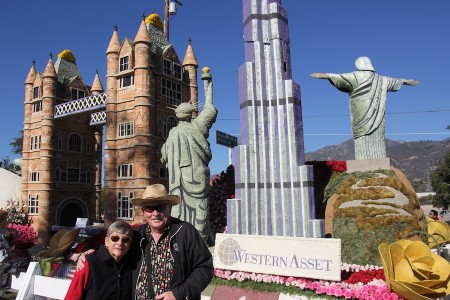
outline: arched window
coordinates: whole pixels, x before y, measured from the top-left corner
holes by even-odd
[[[69,144],[68,142],[69,149],[67,150],[77,152],[81,152],[81,139],[79,135],[77,134],[71,134],[69,137]]]
[[[164,127],[164,137],[168,137],[169,133],[172,128],[177,126],[177,120],[173,116],[169,116],[167,119],[166,123]]]

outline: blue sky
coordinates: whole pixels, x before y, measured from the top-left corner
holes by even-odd
[[[310,151],[351,139],[348,95],[340,92],[326,81],[310,78],[309,73],[320,72],[340,73],[354,71],[354,60],[361,55],[370,57],[377,73],[393,77],[419,80],[420,84],[415,87],[405,86],[397,93],[388,93],[386,137],[395,140],[441,140],[449,137],[450,131],[445,129],[450,123],[450,102],[449,81],[446,75],[450,69],[450,0],[385,0],[373,1],[349,0],[343,1],[321,0],[281,0],[288,11],[292,61],[293,79],[301,85],[305,142],[305,150]],[[118,1],[114,0],[76,1],[13,1],[5,0],[0,2],[0,80],[1,84],[0,137],[0,156],[7,155],[14,159],[9,144],[23,127],[24,82],[34,58],[37,70],[43,72],[51,51],[55,56],[64,49],[70,49],[73,53],[86,84],[91,85],[97,68],[105,86],[106,63],[105,52],[116,23],[120,39],[127,37],[134,39],[143,14],[158,13],[162,16],[164,0],[144,0]],[[245,61],[242,35],[242,0],[180,0],[183,5],[170,20],[170,40],[182,61],[190,37],[200,67],[210,66],[214,82],[214,102],[219,111],[218,119],[212,128],[210,140],[214,157],[210,165],[212,174],[224,170],[228,164],[228,149],[215,143],[215,130],[239,135],[238,67]],[[203,91],[199,91],[200,102],[203,102]]]

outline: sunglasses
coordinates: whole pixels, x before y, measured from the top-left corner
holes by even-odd
[[[149,206],[143,207],[143,210],[148,213],[151,213],[156,210],[156,211],[160,212],[164,211],[167,207],[167,204],[160,204],[162,205],[153,206]]]
[[[131,238],[129,237],[122,237],[114,235],[112,235],[108,238],[113,242],[118,242],[120,239],[125,244],[130,242]]]

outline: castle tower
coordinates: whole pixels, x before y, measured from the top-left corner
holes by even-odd
[[[90,113],[84,111],[74,117],[69,110],[64,118],[56,118],[55,113],[57,104],[63,104],[90,94],[89,87],[85,85],[76,65],[74,57],[70,51],[66,50],[59,54],[56,63],[50,58],[43,73],[37,73],[34,64],[27,77],[25,85],[25,106],[23,154],[22,199],[26,204],[29,214],[38,233],[40,243],[46,246],[52,231],[52,225],[74,226],[77,217],[84,217],[94,221],[98,218],[101,191],[102,127],[89,125]],[[97,85],[101,87],[101,83],[97,76]]]
[[[198,71],[198,63],[190,40],[189,38],[189,42],[182,65],[184,69],[187,73],[189,77],[190,97],[190,102],[194,105],[195,109],[193,113],[193,118],[197,117],[198,111],[198,85],[197,81]]]
[[[301,112],[300,87],[292,79],[290,48],[287,13],[280,0],[243,0],[245,56],[245,64],[239,68],[240,96],[241,144],[235,151],[238,161],[236,165],[236,200],[228,201],[227,232],[260,235],[318,237],[322,235],[323,220],[315,220],[315,215],[312,167],[304,165],[303,130]]]
[[[159,183],[167,184],[167,170],[160,163],[160,148],[168,134],[169,130],[177,124],[174,108],[183,101],[188,101],[192,94],[196,95],[197,89],[196,84],[191,84],[192,68],[183,70],[174,48],[168,41],[162,29],[162,24],[157,14],[152,14],[141,22],[134,40],[124,39],[121,44],[115,29],[107,51],[107,93],[106,114],[105,169],[106,225],[118,219],[122,219],[139,222],[142,215],[140,210],[134,211],[134,207],[130,204],[130,199],[140,196],[148,184]]]

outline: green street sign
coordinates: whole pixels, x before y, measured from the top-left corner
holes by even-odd
[[[223,132],[219,131],[216,130],[216,143],[227,147],[232,148],[238,145],[238,140],[236,136],[233,136]]]

